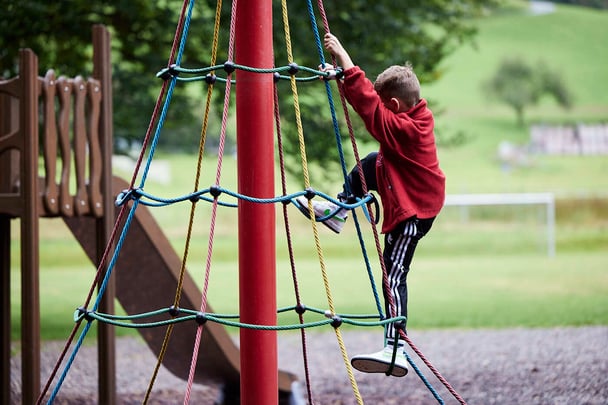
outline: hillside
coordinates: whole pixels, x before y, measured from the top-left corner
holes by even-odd
[[[604,175],[608,169],[608,158],[604,156],[569,156],[559,157],[526,155],[520,165],[506,169],[497,159],[499,144],[507,142],[525,151],[530,138],[529,124],[539,123],[562,124],[607,122],[608,118],[608,52],[604,51],[608,38],[608,12],[579,7],[557,5],[546,13],[532,13],[527,2],[509,2],[510,6],[477,21],[479,31],[474,45],[464,45],[443,62],[443,76],[435,83],[423,85],[423,96],[432,101],[436,115],[438,141],[460,134],[464,141],[460,146],[441,147],[440,158],[448,179],[448,193],[475,192],[526,192],[549,191],[560,195],[601,194],[608,190],[608,182]],[[574,107],[564,111],[552,99],[545,99],[525,111],[526,124],[523,128],[516,124],[515,113],[509,108],[487,98],[482,92],[482,83],[490,77],[504,57],[517,56],[532,64],[541,61],[560,73],[574,96]]]

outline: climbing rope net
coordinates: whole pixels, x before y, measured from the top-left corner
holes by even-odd
[[[163,81],[129,187],[117,196],[115,203],[120,208],[114,228],[85,301],[74,313],[75,324],[63,351],[38,400],[38,404],[48,395],[53,380],[57,380],[47,403],[53,403],[94,321],[130,328],[149,328],[166,327],[165,337],[143,403],[147,403],[164,357],[175,325],[184,322],[196,322],[197,328],[184,402],[188,404],[193,383],[203,328],[207,322],[215,322],[229,327],[280,330],[301,330],[307,392],[309,403],[313,403],[306,347],[306,329],[326,325],[333,326],[354,396],[359,404],[363,402],[346,350],[340,327],[344,324],[359,326],[383,326],[389,323],[399,323],[406,318],[383,313],[363,235],[362,227],[355,210],[360,207],[371,226],[384,286],[388,284],[376,222],[377,203],[373,195],[366,192],[364,198],[346,203],[337,200],[311,187],[298,95],[298,83],[323,83],[330,109],[343,177],[348,176],[330,79],[340,76],[341,72],[333,60],[334,71],[321,70],[298,65],[293,58],[286,0],[281,1],[282,15],[287,53],[287,64],[271,69],[261,69],[237,64],[233,62],[237,0],[232,1],[228,53],[228,60],[221,64],[217,63],[218,40],[220,29],[221,0],[217,1],[210,64],[206,68],[188,69],[180,65],[188,33],[195,0],[184,0],[167,67],[156,74]],[[279,313],[296,311],[300,323],[289,325],[256,325],[241,322],[238,315],[228,315],[207,312],[207,300],[217,213],[218,207],[237,207],[238,199],[261,204],[282,204],[286,236],[296,301],[296,305],[279,309]],[[274,110],[281,178],[281,194],[275,197],[263,199],[237,193],[221,186],[221,176],[227,129],[229,100],[236,70],[274,75],[275,82],[289,81],[293,100],[303,176],[304,190],[288,193],[287,186],[277,87],[274,91]],[[173,303],[167,307],[141,314],[121,316],[101,313],[98,309],[138,205],[160,207],[183,202],[190,203],[190,213],[184,251]],[[201,128],[197,167],[192,192],[182,196],[169,198],[157,196],[143,191],[175,87],[180,83],[201,82],[207,83],[205,110]],[[371,315],[345,314],[336,312],[317,224],[331,216],[315,219],[310,200],[315,197],[323,198],[351,211],[378,313]],[[287,206],[300,196],[308,198],[312,230],[327,299],[327,309],[314,308],[303,304],[300,292]],[[200,309],[179,308],[197,204],[202,201],[211,204],[211,218]],[[213,91],[218,82],[225,86],[215,185],[205,189],[199,189]],[[400,336],[461,405],[466,403],[425,357],[401,329]],[[347,105],[338,79],[337,86],[355,160],[360,167],[360,160]],[[321,67],[326,65],[312,0],[307,0],[307,6]],[[439,403],[445,402],[407,352],[406,359]],[[317,8],[325,33],[330,31],[322,0],[318,0]],[[305,321],[305,313],[318,314],[314,321]],[[364,192],[367,188],[360,169]],[[95,299],[95,287],[99,285]],[[60,365],[66,363],[60,373]],[[75,338],[76,342],[68,355]]]

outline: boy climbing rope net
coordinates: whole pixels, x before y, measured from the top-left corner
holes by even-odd
[[[421,99],[419,82],[410,64],[389,67],[379,75],[374,83],[367,79],[364,71],[353,63],[349,55],[336,36],[329,33],[324,36],[324,44],[327,50],[332,53],[343,70],[341,78],[346,99],[362,119],[368,131],[379,143],[379,151],[368,154],[360,163],[367,189],[379,192],[383,207],[382,231],[385,235],[383,256],[389,284],[383,290],[387,315],[391,317],[407,316],[407,276],[418,241],[430,230],[434,220],[443,206],[445,193],[445,177],[439,166],[434,135],[434,119],[425,99]],[[378,352],[354,356],[351,360],[353,367],[363,372],[380,373],[390,373],[395,376],[405,376],[408,372],[403,340],[399,339],[399,329],[405,330],[405,322],[398,324],[389,323],[385,329],[384,348]],[[329,201],[310,201],[316,218],[326,217],[323,223],[338,234],[341,230],[347,218],[347,210]],[[348,175],[344,189],[338,196],[339,201],[346,202],[350,199],[365,196],[358,168],[356,166]],[[305,195],[297,198],[300,210],[308,216],[308,202]]]

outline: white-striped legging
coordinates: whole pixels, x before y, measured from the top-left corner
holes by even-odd
[[[408,298],[407,277],[415,250],[419,241],[431,228],[434,218],[422,219],[413,217],[402,222],[394,229],[385,235],[384,242],[383,256],[388,278],[388,289],[383,285],[383,291],[385,302],[386,317],[402,316],[407,318],[408,314],[407,307]],[[376,164],[377,152],[372,152],[361,160],[361,166],[368,191],[377,191],[376,170]],[[337,196],[341,199],[348,200],[348,193],[360,198],[364,195],[358,169],[356,165],[350,172],[347,179],[350,193],[345,190]],[[389,324],[386,328],[386,339],[392,342],[395,337],[395,324]],[[405,322],[401,325],[396,326],[405,330]],[[392,301],[394,305],[394,309],[389,305]]]

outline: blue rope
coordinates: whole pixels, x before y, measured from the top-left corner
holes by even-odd
[[[67,376],[67,374],[75,358],[79,348],[80,348],[84,339],[90,328],[92,322],[88,321],[79,337],[78,341],[67,362],[60,377],[58,382],[50,396],[46,404],[52,404],[58,393],[60,389],[63,382]]]
[[[325,85],[335,133],[337,147],[339,152],[340,160],[344,179],[345,191],[350,194],[349,185],[347,180],[347,174],[343,151],[341,141],[339,127],[337,122],[334,104],[329,80],[325,80]],[[383,319],[383,312],[370,264],[367,254],[360,226],[355,211],[353,211],[353,216],[360,244],[374,296],[379,314]],[[322,66],[325,62],[323,48],[322,48],[311,0],[307,0],[308,9],[316,44]],[[427,387],[441,404],[444,403],[442,399],[406,353],[407,360],[413,367],[416,372]]]
[[[442,398],[436,390],[420,370],[408,354],[408,353],[404,351],[405,356],[408,362],[422,381],[427,388],[432,394],[440,404],[444,404],[444,400]]]
[[[325,88],[328,100],[328,104],[330,109],[336,142],[336,144],[339,154],[343,177],[346,181],[347,175],[347,170],[342,146],[339,126],[331,89],[329,80],[325,80]],[[319,58],[321,65],[325,65],[325,59],[318,28],[311,0],[307,0],[308,11]],[[350,194],[348,182],[345,181],[346,191]]]
[[[97,309],[107,287],[108,282],[118,257],[118,255],[126,237],[128,229],[131,223],[138,205],[136,200],[131,209],[122,231],[111,261],[106,272],[93,307],[94,311]],[[143,188],[159,138],[160,130],[165,119],[171,97],[176,80],[172,79],[169,88],[163,107],[162,111],[152,143],[146,166],[143,172],[140,187]],[[89,320],[83,330],[76,344],[53,392],[48,400],[47,404],[52,404],[63,383],[76,356],[90,328],[91,323]],[[189,22],[191,18],[194,0],[190,0],[188,11],[177,57],[178,62],[181,60],[189,26]]]
[[[348,176],[345,161],[338,122],[336,116],[335,106],[329,81],[325,80],[325,86],[333,124],[337,147],[338,149],[346,193],[351,194],[349,182],[347,180]],[[370,262],[368,257],[362,232],[358,219],[353,210],[353,217],[357,231],[359,241],[363,255],[371,286],[376,302],[379,314],[383,318],[383,312],[373,275]],[[307,0],[308,9],[314,36],[321,64],[325,64],[324,54],[311,0]]]

